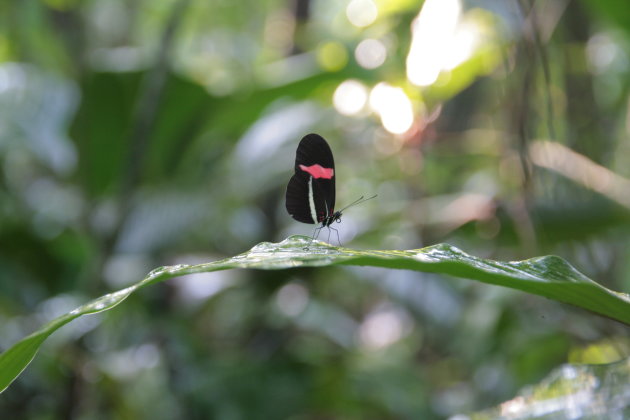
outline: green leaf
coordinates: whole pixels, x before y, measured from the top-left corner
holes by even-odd
[[[539,257],[519,262],[501,262],[474,257],[448,244],[440,244],[416,250],[356,250],[333,246],[317,241],[310,243],[310,238],[302,236],[293,236],[280,243],[261,243],[245,253],[218,261],[196,265],[179,265],[162,267],[154,270],[140,282],[119,291],[98,298],[50,322],[37,331],[21,340],[0,355],[0,392],[4,391],[30,363],[47,337],[59,328],[78,317],[111,309],[140,288],[175,277],[188,274],[217,271],[235,268],[250,268],[274,270],[301,267],[327,266],[339,264],[346,265],[373,266],[447,274],[520,290],[587,309],[630,325],[630,296],[609,290],[591,280],[562,259],[555,256]]]
[[[141,79],[141,73],[90,73],[81,86],[82,100],[70,131],[79,155],[77,178],[86,193],[91,197],[98,197],[118,186],[122,175],[128,148],[128,134],[132,121],[133,109]]]

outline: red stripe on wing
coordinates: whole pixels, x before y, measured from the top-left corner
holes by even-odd
[[[299,167],[304,171],[310,174],[314,178],[318,178],[331,179],[334,175],[334,168],[325,168],[318,164],[307,166],[300,164]]]

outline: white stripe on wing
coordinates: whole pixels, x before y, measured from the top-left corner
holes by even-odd
[[[309,206],[311,214],[312,219],[314,224],[317,224],[318,222],[317,214],[314,200],[313,181],[313,177],[311,176],[309,177],[308,186],[308,190]]]

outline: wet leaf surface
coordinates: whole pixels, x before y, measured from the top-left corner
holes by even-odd
[[[440,244],[413,250],[358,250],[334,246],[302,236],[293,236],[280,243],[260,243],[247,252],[236,256],[213,262],[194,265],[178,265],[161,267],[152,271],[143,279],[130,287],[102,296],[55,319],[15,344],[0,355],[0,392],[5,390],[21,373],[34,358],[39,348],[49,335],[64,325],[79,317],[111,309],[126,299],[130,294],[145,286],[183,275],[239,268],[249,268],[275,270],[299,267],[313,267],[333,265],[347,265],[370,266],[438,273],[476,280],[484,283],[508,287],[580,307],[630,325],[630,295],[609,290],[585,276],[560,257],[554,256],[544,256],[516,262],[501,262],[472,256],[448,244]]]

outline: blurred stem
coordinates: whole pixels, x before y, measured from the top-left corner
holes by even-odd
[[[46,12],[50,17],[52,23],[52,27],[59,35],[60,41],[66,46],[63,50],[67,57],[67,64],[66,62],[67,71],[75,73],[75,77],[84,73],[87,65],[86,43],[88,38],[85,26],[81,16],[79,8],[57,9],[50,7],[46,7]]]
[[[144,167],[146,153],[156,120],[157,113],[166,82],[169,69],[170,55],[176,29],[181,21],[184,11],[190,0],[180,0],[173,6],[173,11],[160,40],[160,49],[155,63],[147,73],[142,83],[135,110],[134,121],[129,137],[130,148],[122,182],[121,199],[122,204],[128,204],[133,193],[140,180]]]
[[[133,196],[140,183],[146,160],[146,156],[155,125],[161,98],[165,89],[166,82],[169,71],[169,63],[176,32],[191,0],[180,0],[175,3],[159,43],[160,47],[155,62],[147,72],[142,82],[135,109],[134,116],[128,139],[129,148],[127,160],[124,170],[117,205],[117,223],[111,235],[106,239],[102,254],[102,264],[106,261],[114,250],[124,226],[132,208]]]
[[[526,36],[530,36],[536,53],[540,60],[545,86],[545,90],[544,90],[546,110],[547,111],[546,122],[550,138],[553,140],[557,139],[554,123],[555,118],[554,113],[553,102],[551,92],[552,87],[549,62],[546,49],[543,45],[538,27],[538,21],[535,7],[533,3],[530,12],[529,24],[530,30],[526,32]]]
[[[528,157],[528,148],[529,136],[528,127],[530,120],[530,99],[535,58],[532,37],[526,35],[537,31],[534,10],[534,2],[527,2],[527,0],[520,0],[518,5],[524,17],[523,40],[519,45],[517,51],[517,63],[524,63],[521,82],[517,88],[518,93],[512,97],[516,98],[513,110],[513,122],[518,141],[517,148],[521,167],[522,183],[522,191],[520,197],[508,210],[515,223],[515,228],[526,254],[533,254],[535,250],[536,239],[534,226],[529,212],[532,193],[531,170],[531,163]]]
[[[310,16],[310,8],[311,0],[293,0],[293,5],[292,10],[296,25],[293,34],[292,46],[290,54],[295,55],[304,52],[301,46],[300,40],[302,37],[302,32],[305,24],[308,23]]]

